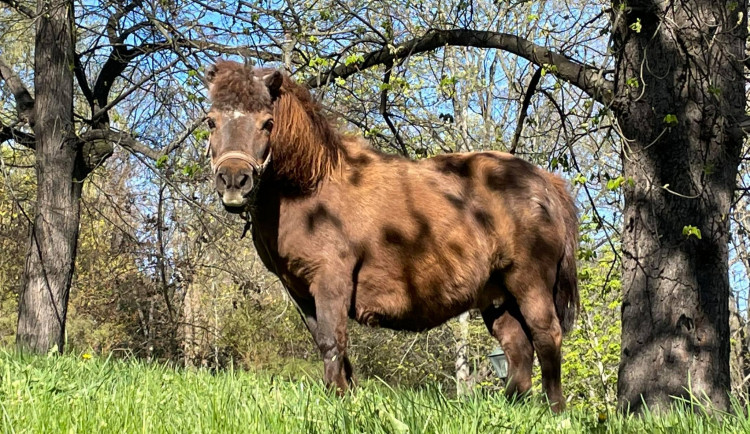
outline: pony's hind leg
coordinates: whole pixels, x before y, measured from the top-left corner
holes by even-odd
[[[514,400],[525,395],[531,389],[531,381],[534,351],[528,330],[524,324],[518,308],[513,301],[506,301],[502,306],[498,307],[491,306],[483,311],[482,316],[489,331],[498,341],[504,350],[508,363],[508,377],[505,388],[505,393],[508,398]]]
[[[530,333],[532,342],[540,363],[542,374],[542,385],[554,412],[558,412],[564,410],[565,402],[562,394],[561,379],[561,359],[562,329],[555,310],[552,291],[552,282],[547,282],[540,273],[529,270],[516,269],[505,277],[508,290],[516,299],[522,318]]]

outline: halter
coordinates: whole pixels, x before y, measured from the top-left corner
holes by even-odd
[[[212,160],[211,164],[212,170],[215,174],[221,164],[228,160],[234,159],[243,161],[249,164],[256,174],[259,177],[267,167],[271,159],[271,151],[270,148],[268,154],[266,157],[265,161],[261,164],[253,157],[251,155],[241,151],[230,151],[223,154],[214,162]]]
[[[215,162],[211,161],[212,171],[216,173],[220,165],[228,160],[235,159],[243,161],[247,163],[255,170],[259,165],[256,159],[250,155],[244,152],[238,151],[230,151],[221,155]]]

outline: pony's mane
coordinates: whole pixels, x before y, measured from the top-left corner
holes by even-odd
[[[274,127],[271,136],[272,164],[277,176],[301,191],[309,191],[315,188],[319,182],[330,176],[339,165],[342,146],[342,137],[323,113],[322,107],[315,101],[307,88],[294,82],[287,74],[282,73],[282,83],[278,97],[272,102],[271,97],[261,78],[275,70],[264,68],[254,69],[235,62],[223,61],[217,63],[211,87],[211,101],[220,108],[234,108],[255,112],[267,109],[273,104]]]
[[[320,181],[329,177],[339,165],[341,151],[343,146],[341,135],[323,112],[322,107],[315,101],[307,88],[294,82],[284,73],[279,97],[274,104],[274,128],[271,136],[275,171],[284,178],[291,180],[304,189],[314,188]]]

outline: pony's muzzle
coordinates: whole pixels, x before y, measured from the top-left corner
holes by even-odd
[[[253,188],[253,169],[248,165],[244,164],[238,165],[232,164],[228,164],[217,168],[215,175],[215,187],[217,192],[220,197],[225,208],[229,212],[239,213],[243,211],[249,200],[249,196]]]

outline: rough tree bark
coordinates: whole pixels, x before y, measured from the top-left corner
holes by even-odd
[[[651,409],[667,410],[675,397],[689,397],[691,393],[699,401],[709,400],[715,408],[727,410],[730,386],[728,301],[730,288],[728,274],[729,213],[735,187],[743,135],[736,125],[745,113],[743,63],[746,35],[746,1],[722,2],[711,0],[631,1],[613,3],[613,39],[616,65],[614,109],[623,134],[623,158],[625,178],[631,180],[625,190],[623,253],[622,355],[618,383],[618,399],[621,410],[641,413],[644,403]]]
[[[39,0],[35,47],[35,74],[34,131],[36,139],[36,170],[38,186],[36,208],[30,235],[30,246],[25,264],[23,289],[19,301],[17,344],[21,349],[44,353],[57,346],[58,351],[63,351],[67,302],[73,271],[80,216],[79,200],[81,196],[83,174],[80,148],[73,129],[73,1],[49,1]]]

